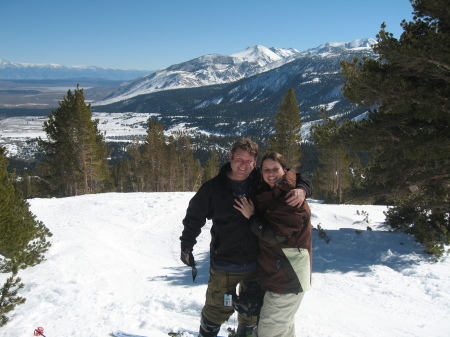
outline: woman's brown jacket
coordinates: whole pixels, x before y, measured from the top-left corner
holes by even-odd
[[[273,189],[264,191],[256,196],[258,203],[257,207],[259,212],[250,218],[250,225],[253,232],[259,237],[260,253],[258,257],[260,272],[261,287],[265,290],[277,293],[298,293],[308,290],[311,285],[312,247],[312,228],[310,220],[311,214],[309,204],[305,201],[301,208],[293,207],[286,204],[286,194],[295,187],[296,176],[294,171],[288,171],[283,178]]]

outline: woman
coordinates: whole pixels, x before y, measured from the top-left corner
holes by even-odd
[[[292,207],[285,203],[285,197],[288,192],[295,187],[296,172],[286,169],[286,162],[282,156],[275,152],[270,152],[262,158],[261,166],[263,181],[260,193],[255,197],[258,203],[256,213],[253,203],[245,198],[240,198],[234,207],[240,210],[244,216],[249,219],[252,231],[259,237],[260,253],[258,257],[261,287],[266,291],[257,329],[253,331],[253,336],[260,337],[295,337],[295,315],[299,307],[305,291],[311,287],[312,246],[312,229],[310,221],[310,210],[306,200],[300,208]]]

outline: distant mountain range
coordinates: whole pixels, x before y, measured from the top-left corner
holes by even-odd
[[[0,59],[0,79],[5,80],[29,80],[33,79],[48,80],[80,78],[88,78],[114,80],[126,81],[150,74],[148,70],[127,70],[106,68],[94,66],[66,66],[55,64],[39,64],[17,63]]]
[[[189,130],[192,134],[221,136],[238,134],[267,137],[272,131],[273,117],[287,90],[293,87],[298,100],[304,127],[304,139],[309,138],[309,125],[321,118],[321,109],[325,109],[329,117],[362,119],[367,112],[367,108],[360,107],[347,101],[340,90],[345,82],[342,76],[340,63],[358,57],[376,57],[371,47],[376,41],[372,39],[360,39],[351,42],[327,43],[315,48],[300,52],[293,49],[279,49],[254,46],[230,56],[216,55],[207,55],[163,69],[123,85],[119,89],[100,101],[92,103],[94,112],[132,112],[149,113],[164,124],[166,130],[182,127]]]
[[[125,85],[102,101],[95,104],[98,105],[103,105],[125,100],[138,95],[174,89],[191,88],[234,82],[278,67],[293,59],[301,53],[294,49],[285,49],[267,48],[263,46],[257,45],[248,48],[238,53],[229,56],[227,55],[211,54],[202,56],[198,58],[168,67],[145,76]]]
[[[326,57],[332,54],[336,55],[349,50],[368,50],[376,41],[372,39],[361,39],[355,41],[340,43],[327,43],[315,48],[300,52],[294,49],[267,48],[258,44],[230,56],[215,54],[205,55],[155,72],[124,85],[118,90],[99,102],[94,103],[94,105],[104,105],[122,101],[140,95],[148,94],[160,91],[185,88],[193,88],[221,84],[230,83],[278,68],[293,61],[307,57],[321,56]]]

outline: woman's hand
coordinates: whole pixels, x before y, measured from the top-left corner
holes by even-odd
[[[239,199],[235,199],[235,201],[237,205],[233,205],[234,208],[238,210],[248,219],[254,214],[254,206],[251,200],[247,200],[247,198],[245,197],[243,197]]]

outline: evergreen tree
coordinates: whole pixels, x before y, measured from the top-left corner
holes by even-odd
[[[295,169],[300,165],[300,159],[301,155],[300,150],[300,145],[302,140],[301,133],[302,124],[300,117],[300,112],[294,90],[293,89],[289,89],[283,99],[283,103],[279,105],[279,110],[276,112],[274,125],[275,133],[272,138],[269,139],[269,145],[272,150],[282,154],[286,160],[288,167]]]
[[[13,265],[12,270],[12,275],[8,278],[3,286],[0,290],[0,327],[4,326],[9,320],[6,314],[14,310],[16,306],[24,303],[27,299],[17,296],[18,290],[23,289],[24,285],[19,277],[17,277],[18,269],[18,265]]]
[[[17,291],[24,287],[17,275],[19,267],[23,269],[29,266],[33,266],[44,260],[44,254],[48,249],[50,245],[46,238],[52,235],[42,222],[36,220],[34,215],[29,211],[29,205],[23,197],[20,191],[15,189],[11,180],[11,176],[7,171],[8,162],[5,156],[5,149],[0,146],[0,273],[7,273],[12,272],[12,276],[7,279],[6,282],[0,290],[0,326],[5,325],[8,320],[6,314],[14,309],[16,305],[24,303],[25,299],[17,296]]]
[[[83,90],[78,88],[73,91],[69,90],[63,101],[59,102],[60,107],[50,113],[49,120],[44,123],[44,130],[47,135],[47,140],[39,139],[39,144],[46,154],[46,158],[40,169],[43,176],[47,181],[52,194],[59,196],[67,196],[97,192],[101,191],[109,177],[109,170],[107,162],[108,151],[103,136],[98,129],[98,120],[92,120],[92,113],[89,105],[85,105]]]
[[[350,188],[351,178],[351,169],[352,159],[349,151],[343,143],[339,139],[339,130],[340,126],[337,121],[326,116],[325,112],[323,112],[323,123],[312,126],[311,133],[314,143],[320,153],[319,158],[320,167],[316,170],[314,176],[315,184],[315,188],[319,197],[331,202],[337,202],[342,203],[344,200],[344,192]]]
[[[142,148],[142,160],[144,165],[147,184],[147,191],[164,191],[166,183],[166,168],[167,156],[164,129],[162,123],[155,121],[150,121],[147,131],[147,136]]]
[[[210,152],[210,157],[205,164],[205,166],[203,170],[203,182],[210,180],[218,174],[220,162],[219,164],[219,158],[218,154],[216,150],[212,149]]]
[[[126,150],[130,157],[128,161],[123,162],[121,173],[125,175],[125,179],[128,187],[127,191],[134,192],[141,192],[146,190],[144,184],[145,180],[143,170],[142,159],[142,155],[140,149],[139,142],[134,138],[131,145],[127,146]]]
[[[37,220],[33,214],[29,211],[29,205],[23,197],[20,191],[15,189],[7,171],[8,162],[5,156],[5,149],[0,146],[0,254],[5,259],[0,259],[0,272],[10,272],[12,264],[17,264],[20,268],[24,268],[38,264],[44,259],[44,254],[50,245],[46,238],[52,235],[42,222]]]
[[[404,31],[398,40],[386,30],[384,23],[377,37],[379,43],[373,48],[380,58],[357,60],[342,63],[342,71],[346,79],[344,94],[351,102],[374,107],[368,119],[353,125],[350,134],[342,134],[354,148],[360,149],[368,155],[370,162],[365,172],[365,185],[372,193],[385,196],[399,208],[400,213],[407,209],[427,214],[440,215],[439,225],[434,228],[441,232],[443,239],[449,235],[437,228],[443,226],[449,229],[450,177],[448,170],[450,166],[450,92],[450,3],[446,0],[411,0],[414,11],[413,21],[409,22],[404,20],[401,24]]]
[[[169,136],[169,143],[167,147],[167,179],[166,190],[170,192],[177,191],[178,184],[180,176],[178,165],[178,156],[175,143],[175,139],[173,136]]]
[[[193,155],[193,151],[188,133],[184,131],[178,131],[175,136],[175,145],[178,157],[179,181],[179,186],[178,191],[196,191],[199,187],[201,183],[202,177],[202,168],[199,160],[196,160]]]

